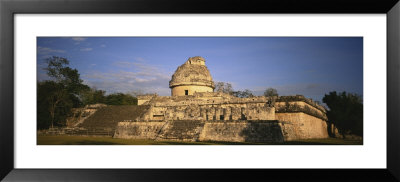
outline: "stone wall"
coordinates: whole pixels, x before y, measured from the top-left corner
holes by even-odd
[[[276,102],[292,102],[297,101],[304,102],[324,112],[326,112],[326,108],[320,105],[316,102],[311,99],[307,98],[302,95],[293,95],[291,96],[282,96],[276,97]]]
[[[281,128],[277,121],[237,121],[233,122],[206,122],[198,140],[203,141],[216,141],[239,142],[283,142],[283,137],[282,133]]]
[[[156,120],[160,121],[165,120],[275,120],[275,108],[263,103],[247,103],[245,104],[211,104],[197,105],[193,104],[176,106],[151,106],[149,110],[140,118],[137,120],[147,121],[151,121]]]
[[[320,110],[322,109],[313,106],[303,101],[292,101],[288,102],[276,102],[275,104],[276,112],[279,113],[299,112],[300,111],[307,114],[312,115],[313,115],[324,120],[327,120],[327,118],[325,110]]]
[[[113,136],[115,131],[112,129],[105,128],[99,129],[91,129],[76,127],[71,128],[65,127],[63,128],[51,128],[44,130],[38,130],[37,133],[38,136],[55,135],[59,135],[78,136]]]
[[[147,99],[138,99],[138,105],[142,105],[150,100],[151,99],[145,100]]]
[[[285,141],[301,139],[322,138],[329,138],[328,130],[326,121],[304,113],[299,112],[297,113],[275,113],[276,119],[280,121]]]
[[[155,97],[146,104],[152,107],[137,121],[170,120],[275,120],[275,108],[270,103],[269,99],[265,97],[243,98],[239,98],[223,93],[203,92],[197,93],[197,92],[192,95],[187,96],[161,97]]]
[[[281,128],[278,121],[206,121],[183,120],[179,121],[153,122],[119,122],[113,138],[137,139],[160,140],[200,141],[215,141],[238,142],[283,142],[283,136]]]
[[[141,95],[137,96],[138,101],[138,105],[142,105],[154,98],[158,96],[157,94],[148,94],[146,95]]]
[[[114,138],[135,139],[148,139],[155,140],[162,128],[166,123],[167,122],[119,122],[117,126],[114,134]]]
[[[103,128],[112,130],[115,138],[162,140],[205,141],[248,142],[278,142],[292,140],[318,138],[329,138],[328,130],[335,132],[333,128],[327,126],[325,109],[316,103],[301,96],[291,96],[275,98],[259,96],[261,97],[242,98],[234,97],[228,94],[209,92],[197,92],[192,95],[186,96],[166,96],[148,95],[139,97],[142,100],[148,100],[142,106],[109,106],[100,108],[83,122],[79,126],[89,129],[98,129]]]
[[[193,85],[183,85],[181,86],[177,86],[172,88],[171,91],[171,95],[174,96],[184,96],[185,94],[185,90],[188,90],[188,95],[192,95],[196,92],[213,92],[213,88],[209,86]],[[189,83],[192,84],[194,83]]]
[[[189,141],[199,141],[199,136],[201,132],[203,129],[205,123],[204,121],[194,120],[181,120],[177,121],[168,121],[165,126],[160,132],[156,140],[170,140]]]
[[[321,113],[319,114],[324,114],[324,112],[315,107],[312,106],[302,101],[295,101],[291,102],[277,102],[275,103],[275,107],[278,109],[276,110],[286,107],[286,104],[295,105],[299,106],[300,107],[309,107],[316,112]]]

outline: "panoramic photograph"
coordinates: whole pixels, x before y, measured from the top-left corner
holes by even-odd
[[[363,145],[363,37],[37,37],[37,141],[37,145]]]

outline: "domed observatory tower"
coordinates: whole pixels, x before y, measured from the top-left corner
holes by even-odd
[[[171,89],[171,96],[177,96],[192,95],[196,92],[213,92],[215,86],[209,71],[205,64],[205,58],[198,56],[194,57],[190,57],[183,65],[179,66],[173,75],[171,81],[169,82],[169,86]]]

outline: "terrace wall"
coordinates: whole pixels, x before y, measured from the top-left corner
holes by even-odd
[[[162,140],[200,141],[216,141],[239,142],[283,142],[283,137],[282,130],[278,121],[206,121],[183,120],[179,121],[175,121],[159,122],[155,121],[149,122],[144,121],[142,122],[119,122],[113,138],[139,139]]]
[[[301,139],[322,138],[327,138],[329,137],[327,125],[326,121],[316,117],[300,112],[296,113],[275,113],[276,119],[280,121],[285,141]]]

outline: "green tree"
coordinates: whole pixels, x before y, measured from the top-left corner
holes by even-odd
[[[264,96],[269,97],[278,96],[278,93],[276,89],[272,88],[269,88],[265,90],[264,95]]]
[[[57,83],[62,84],[64,89],[69,93],[69,97],[72,101],[74,105],[74,107],[78,107],[82,106],[82,103],[80,98],[79,98],[83,91],[86,91],[90,89],[87,85],[83,84],[83,80],[80,79],[80,74],[79,74],[77,69],[73,69],[69,67],[68,68],[69,62],[67,59],[62,57],[53,56],[46,59],[48,66],[44,68],[47,72],[47,74],[51,79]]]
[[[236,91],[232,92],[232,95],[236,97],[243,98],[247,98],[254,97],[253,92],[248,89],[243,90],[245,91]]]
[[[47,74],[51,80],[43,81],[38,83],[38,98],[37,102],[38,106],[38,127],[39,129],[57,126],[61,126],[65,125],[65,121],[67,117],[71,114],[72,107],[78,107],[82,106],[81,95],[83,90],[87,90],[90,88],[88,86],[83,84],[79,74],[78,70],[68,67],[69,61],[65,58],[55,56],[45,59],[48,65],[45,69]],[[47,111],[47,114],[42,112]]]
[[[132,96],[128,94],[118,93],[114,93],[116,94],[111,94],[106,96],[106,101],[104,102],[108,105],[137,105],[137,98]]]
[[[329,109],[327,112],[328,120],[336,126],[341,134],[344,136],[347,134],[353,134],[361,136],[363,135],[363,104],[361,96],[356,94],[343,92],[339,93],[335,92],[331,92],[323,97],[323,102],[327,105]]]
[[[232,95],[236,97],[245,98],[254,97],[253,92],[248,89],[243,90],[245,91],[235,91],[230,83],[220,82],[215,82],[215,87],[214,91],[217,92],[226,93]]]
[[[92,89],[84,90],[86,91],[82,92],[81,97],[82,103],[83,105],[87,105],[101,103],[105,104],[106,102],[106,98],[105,94],[106,92],[102,90],[97,90],[94,88],[90,88]]]
[[[73,105],[73,101],[69,99],[68,92],[64,89],[62,84],[52,81],[44,81],[38,83],[37,111],[37,115],[38,119],[37,126],[38,129],[46,129],[50,127],[52,128],[55,126],[62,126],[66,123],[63,122],[70,113],[70,111]]]

